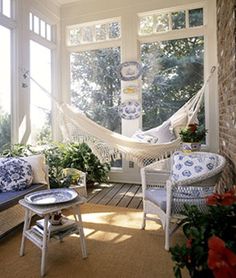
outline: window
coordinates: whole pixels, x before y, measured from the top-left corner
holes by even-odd
[[[0,25],[0,35],[1,39],[0,48],[0,74],[1,78],[0,87],[0,151],[8,147],[11,142],[11,31],[7,28]]]
[[[167,12],[163,13],[157,12],[146,15],[139,15],[139,35],[146,35],[157,34],[163,32],[182,29],[186,28],[186,29],[194,27],[203,26],[203,8],[199,8],[195,9],[187,9]]]
[[[86,113],[87,116],[101,125],[113,131],[120,133],[121,131],[121,120],[118,114],[118,107],[120,103],[120,81],[117,75],[117,69],[120,63],[120,47],[107,48],[71,53],[70,57],[71,71],[71,100],[73,105]]]
[[[99,22],[95,22],[70,26],[67,27],[67,33],[68,39],[67,43],[69,46],[85,44],[90,43],[108,41],[118,39],[121,37],[120,26],[120,22],[117,20],[112,19],[114,20],[110,20]]]
[[[52,139],[51,122],[51,101],[50,97],[51,91],[51,50],[31,40],[30,43],[30,70],[31,76],[37,83],[31,81],[30,92],[30,103],[31,135],[30,142],[33,146],[35,144],[39,144],[48,143]],[[40,87],[36,84],[40,84]]]
[[[204,48],[203,15],[203,8],[197,8],[195,9],[183,9],[152,13],[139,16],[140,20],[140,25],[139,29],[140,35],[140,42],[141,62],[146,69],[142,77],[143,126],[144,131],[159,125],[169,118],[200,89],[203,84],[204,70]],[[199,118],[201,124],[205,124],[205,118],[204,109],[202,109]],[[161,34],[161,33],[168,31],[167,41]],[[142,43],[142,39],[151,33],[150,42],[147,38]],[[199,27],[198,32],[194,35],[194,27]],[[185,28],[185,33],[180,31]]]
[[[9,18],[13,17],[12,16],[12,1],[10,0],[0,0],[0,13]]]
[[[31,31],[35,34],[36,34],[45,39],[48,41],[53,41],[53,26],[50,24],[46,22],[42,19],[30,12],[29,15],[29,25],[30,31]]]
[[[203,57],[204,51],[204,37],[192,37],[190,38],[164,41],[160,42],[146,43],[141,44],[141,60],[144,65],[147,65],[147,69],[143,75],[143,86],[142,90],[143,96],[143,109],[144,113],[143,118],[143,129],[149,129],[159,125],[169,118],[200,89],[203,83],[203,67],[204,61]],[[200,113],[199,121],[204,124],[204,113]]]

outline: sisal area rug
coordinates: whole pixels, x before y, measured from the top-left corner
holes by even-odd
[[[141,230],[142,214],[140,210],[90,204],[84,204],[81,208],[85,234],[88,251],[88,259],[82,259],[79,239],[77,235],[73,235],[66,237],[62,243],[54,240],[50,241],[47,257],[46,273],[46,277],[50,278],[54,277],[85,278],[154,278],[167,278],[174,277],[172,267],[171,254],[164,250],[164,233],[160,226],[152,221],[148,221],[146,230]],[[0,277],[5,278],[29,278],[40,277],[40,266],[41,250],[26,239],[25,256],[19,257],[19,251],[22,227],[13,233],[0,241]],[[180,232],[175,234],[173,243],[184,239]]]

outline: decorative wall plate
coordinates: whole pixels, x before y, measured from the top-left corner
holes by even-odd
[[[128,101],[124,101],[119,107],[119,113],[121,117],[122,118],[128,120],[132,120],[140,117],[141,113],[141,105],[138,101],[134,100],[126,100]]]
[[[78,194],[75,190],[62,188],[63,189],[57,189],[43,190],[36,192],[28,194],[24,197],[25,201],[31,204],[36,205],[46,205],[53,204],[62,203],[70,201],[74,199],[78,196]]]
[[[119,69],[119,73],[121,80],[126,81],[134,80],[138,78],[139,78],[142,73],[142,65],[135,61],[131,61],[129,62],[125,62],[120,65]]]

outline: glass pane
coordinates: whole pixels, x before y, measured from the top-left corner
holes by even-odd
[[[10,18],[11,16],[11,0],[3,0],[2,3],[2,7],[3,15],[4,15]]]
[[[120,38],[121,34],[120,29],[120,23],[118,22],[113,22],[109,24],[108,23],[109,35],[109,39],[111,39]]]
[[[29,13],[29,27],[32,32],[33,26],[32,28],[33,22],[33,17],[32,13]]]
[[[71,100],[73,105],[86,113],[87,116],[99,124],[113,131],[120,133],[121,131],[121,119],[118,113],[118,107],[121,101],[120,94],[120,81],[117,75],[117,69],[120,64],[120,48],[105,48],[107,49],[102,49],[80,52],[71,54],[70,58],[71,70]]]
[[[143,104],[143,109],[144,113],[143,118],[143,129],[146,130],[158,126],[173,115],[180,107],[200,89],[203,83],[203,70],[204,42],[203,37],[194,37],[190,38],[150,43],[143,43],[141,46],[141,59],[143,66],[147,66],[147,69],[142,76],[143,82],[142,92]],[[202,112],[199,116],[200,123],[204,123],[204,113]]]
[[[31,131],[31,135],[30,144],[37,144],[48,143],[52,139],[51,126],[51,100],[50,96],[51,92],[51,50],[33,41],[30,41],[30,68],[31,76],[40,84],[41,88],[31,80],[30,89],[31,89],[30,94],[31,98],[30,101],[30,105]],[[44,88],[48,93],[45,92],[42,88]]]
[[[0,87],[0,151],[5,150],[3,149],[8,148],[11,142],[11,34],[10,30],[4,27],[0,26],[0,35],[1,39],[0,48],[0,74],[1,78]]]
[[[107,32],[106,24],[99,24],[95,26],[95,35],[96,41],[106,40],[106,36]]]
[[[46,34],[46,25],[44,21],[42,20],[40,20],[40,35],[45,38]]]
[[[169,15],[167,14],[158,14],[160,15],[156,15],[156,32],[158,32],[167,31],[169,28]]]
[[[32,17],[34,18],[34,32],[38,34],[39,34],[39,18],[36,16]]]
[[[197,9],[189,10],[189,27],[199,26],[203,25],[203,10],[204,9],[201,8]]]
[[[83,27],[82,30],[83,42],[93,42],[93,27],[91,26],[85,26],[87,27]]]
[[[172,21],[172,29],[180,29],[185,28],[185,11],[178,11],[180,12],[175,12],[171,13]]]
[[[51,36],[51,26],[48,24],[46,24],[46,39],[50,41],[51,41],[52,37]]]
[[[81,28],[77,27],[77,28],[72,27],[74,28],[69,29],[69,45],[77,45],[81,43],[82,32]]]
[[[149,34],[153,33],[153,31],[154,21],[153,16],[144,16],[146,17],[141,17],[140,20],[140,34]]]

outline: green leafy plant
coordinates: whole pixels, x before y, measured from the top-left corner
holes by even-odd
[[[46,146],[40,151],[36,150],[36,149],[29,145],[17,144],[11,146],[11,148],[5,150],[0,154],[7,157],[18,156],[26,156],[34,154],[41,153],[45,154],[46,162],[49,167],[49,180],[51,188],[65,187],[69,187],[72,182],[73,177],[70,175],[63,175],[63,169],[68,168],[75,168],[80,170],[86,173],[87,184],[93,184],[96,182],[106,182],[108,179],[108,173],[110,169],[110,165],[107,163],[102,164],[96,156],[92,152],[88,145],[84,143],[52,143]]]
[[[179,133],[182,140],[182,142],[200,142],[204,139],[207,132],[207,131],[203,126],[199,126],[196,124],[190,124],[185,128],[181,129],[180,133]]]
[[[235,192],[232,190],[223,194],[214,194],[207,199],[208,211],[205,213],[201,212],[196,206],[185,206],[185,210],[183,213],[186,217],[184,221],[183,230],[187,240],[182,246],[178,244],[170,249],[173,259],[175,263],[174,270],[175,277],[179,278],[182,277],[180,269],[187,268],[191,277],[198,278],[196,277],[208,278],[212,277],[221,278],[225,278],[236,277],[236,197]]]

